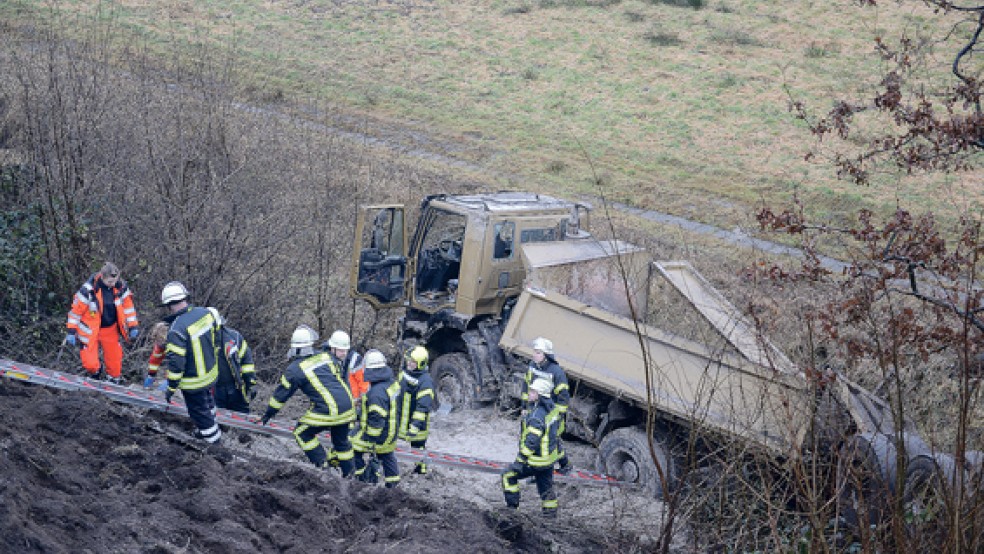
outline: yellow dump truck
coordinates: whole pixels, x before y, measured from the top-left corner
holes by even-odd
[[[515,400],[532,353],[531,341],[540,335],[552,340],[557,359],[571,380],[572,398],[566,433],[597,446],[602,470],[623,480],[639,483],[657,494],[674,486],[678,468],[674,448],[696,430],[705,438],[738,442],[781,458],[821,456],[837,464],[846,519],[856,519],[861,499],[874,518],[900,482],[931,482],[933,472],[948,461],[928,448],[910,428],[898,429],[885,402],[840,375],[824,381],[810,380],[686,262],[654,262],[644,249],[618,240],[598,240],[589,233],[590,209],[588,205],[532,193],[498,193],[460,196],[436,195],[422,200],[411,235],[409,209],[402,205],[364,206],[358,215],[351,281],[352,294],[379,309],[404,308],[399,321],[399,344],[423,344],[429,349],[439,402],[458,406]],[[897,480],[901,442],[909,468],[921,468],[921,474]],[[681,321],[700,332],[678,331]],[[860,468],[863,479],[848,478]]]

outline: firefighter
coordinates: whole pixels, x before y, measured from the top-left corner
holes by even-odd
[[[218,363],[219,373],[214,388],[215,403],[218,407],[244,413],[249,413],[251,400],[255,399],[256,391],[255,367],[251,349],[242,335],[235,329],[226,325],[224,319],[215,308],[209,307],[218,327],[217,333],[219,350]]]
[[[342,376],[342,370],[329,353],[315,352],[314,345],[318,338],[317,332],[306,325],[300,325],[293,331],[288,358],[291,362],[282,374],[280,382],[270,398],[267,409],[260,422],[266,425],[278,412],[295,392],[302,391],[311,401],[308,411],[299,419],[294,431],[295,439],[311,463],[320,468],[328,467],[328,454],[318,440],[317,435],[326,431],[330,433],[333,449],[332,455],[338,462],[343,477],[350,477],[354,471],[352,446],[349,437],[350,424],[355,418],[354,403],[349,388]]]
[[[161,305],[167,307],[170,313],[163,321],[170,323],[165,350],[165,355],[168,371],[168,387],[165,393],[165,399],[169,404],[174,393],[181,390],[189,416],[198,428],[194,435],[210,443],[218,443],[223,433],[215,421],[215,404],[211,388],[218,376],[218,366],[217,325],[213,315],[205,308],[191,305],[189,293],[182,283],[173,280],[162,289]]]
[[[100,270],[89,278],[75,294],[70,311],[67,316],[67,330],[66,343],[75,346],[80,346],[80,356],[83,367],[89,377],[101,377],[99,353],[101,347],[105,367],[105,376],[111,383],[122,384],[122,364],[123,352],[120,342],[120,336],[125,341],[134,341],[139,334],[138,320],[131,293],[125,282],[121,279],[118,267],[111,262],[106,262]]]
[[[562,435],[565,430],[566,416],[570,401],[570,391],[566,374],[557,362],[554,353],[552,341],[542,337],[538,337],[532,341],[533,356],[525,376],[521,398],[525,402],[529,400],[528,390],[532,381],[538,378],[548,381],[551,385],[551,396],[560,416],[560,426],[558,436]],[[560,446],[560,471],[563,475],[569,473],[572,467],[561,443]]]
[[[148,360],[148,365],[143,384],[144,388],[148,389],[152,387],[165,358],[165,349],[167,342],[168,324],[163,322],[157,322],[151,329],[148,335],[149,339],[152,344],[152,351]],[[166,379],[162,382],[162,390],[167,390],[167,384]]]
[[[361,356],[355,350],[351,349],[351,343],[349,335],[341,330],[335,330],[324,345],[323,349],[332,355],[343,370],[343,374],[349,385],[353,398],[357,399],[369,389],[369,385],[364,379],[364,369]]]
[[[528,387],[528,396],[532,406],[530,411],[522,420],[519,450],[515,461],[506,468],[502,475],[502,484],[505,501],[509,508],[518,508],[521,494],[519,484],[520,480],[529,477],[534,477],[541,500],[544,517],[556,517],[558,505],[557,497],[553,487],[553,469],[560,456],[559,443],[559,428],[562,415],[550,397],[554,385],[546,379],[537,378]]]
[[[398,434],[401,398],[400,391],[400,382],[394,378],[393,370],[387,365],[386,357],[379,351],[374,349],[368,351],[365,356],[365,378],[370,384],[370,388],[366,394],[362,396],[362,403],[360,427],[354,438],[356,474],[359,479],[368,482],[375,482],[376,476],[371,469],[367,470],[367,464],[363,457],[367,453],[371,455],[369,467],[373,466],[372,460],[377,457],[382,466],[386,488],[396,487],[400,480],[399,469],[395,451]]]
[[[405,368],[400,378],[402,399],[399,425],[401,438],[409,442],[411,447],[424,450],[429,434],[429,421],[434,398],[433,384],[428,365],[429,357],[427,349],[419,345],[408,350],[405,355]],[[428,469],[425,460],[420,460],[415,464],[414,473],[427,475]]]

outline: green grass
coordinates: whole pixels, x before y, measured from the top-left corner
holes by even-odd
[[[803,161],[815,139],[789,114],[784,86],[821,114],[835,96],[854,96],[873,91],[884,64],[872,50],[873,36],[894,37],[899,31],[926,32],[934,20],[928,12],[892,10],[864,11],[848,0],[753,3],[732,1],[662,0],[590,1],[503,0],[466,3],[438,0],[419,6],[400,3],[268,2],[257,0],[174,0],[157,2],[79,0],[54,3],[63,21],[101,8],[101,19],[118,24],[120,42],[138,38],[166,59],[199,40],[217,48],[234,47],[242,56],[243,78],[253,86],[254,101],[329,102],[338,109],[368,112],[381,120],[414,122],[450,142],[466,140],[468,133],[491,139],[497,152],[489,171],[524,176],[524,185],[555,194],[583,191],[592,178],[590,165],[605,173],[609,193],[640,205],[728,226],[750,213],[762,198],[787,199],[795,191],[824,190],[809,209],[834,219],[855,208],[884,209],[899,198],[916,208],[953,209],[955,195],[968,194],[959,183],[948,183],[951,197],[942,202],[933,191],[941,177],[881,177],[867,190],[836,180],[831,166]],[[12,0],[0,5],[0,17],[50,16],[34,2]],[[740,207],[732,212],[690,212],[697,195]],[[669,201],[658,190],[665,185],[677,191]],[[936,69],[946,75],[945,58]],[[504,178],[501,187],[517,186]]]

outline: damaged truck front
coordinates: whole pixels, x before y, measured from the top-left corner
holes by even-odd
[[[530,342],[539,335],[552,339],[557,359],[571,380],[572,398],[566,433],[597,446],[602,470],[624,481],[639,483],[658,496],[676,486],[681,468],[676,452],[695,432],[722,441],[736,441],[779,458],[821,457],[836,465],[842,515],[848,520],[877,519],[902,483],[931,483],[943,467],[951,479],[964,479],[964,468],[956,469],[950,457],[933,452],[908,425],[897,426],[886,403],[838,374],[822,383],[809,379],[686,262],[654,262],[642,248],[616,240],[597,240],[588,231],[589,207],[529,192],[463,196],[432,195],[422,202],[414,233],[409,235],[407,208],[399,205],[365,206],[359,213],[351,279],[353,296],[367,300],[376,308],[405,308],[399,323],[399,344],[424,344],[430,352],[439,402],[460,406],[489,402],[515,402],[532,352]],[[699,320],[700,333],[680,333],[674,327],[682,320]]]

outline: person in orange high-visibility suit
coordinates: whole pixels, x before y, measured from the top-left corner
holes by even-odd
[[[66,323],[68,331],[66,343],[79,346],[82,365],[90,377],[97,377],[100,373],[99,351],[101,347],[107,380],[116,383],[122,383],[121,375],[123,352],[120,342],[120,336],[126,341],[135,340],[139,334],[139,324],[131,293],[125,282],[121,279],[118,267],[111,262],[107,262],[102,269],[83,284],[75,295]]]

